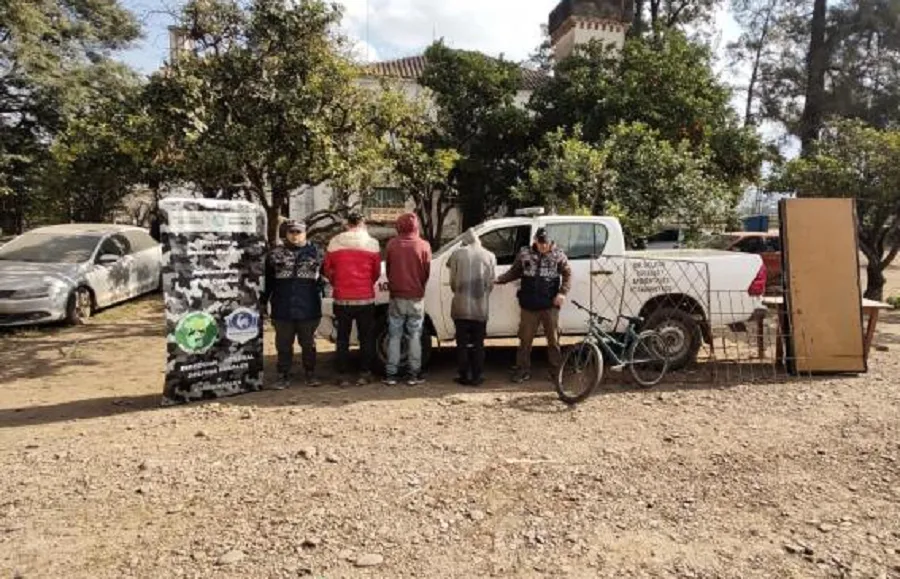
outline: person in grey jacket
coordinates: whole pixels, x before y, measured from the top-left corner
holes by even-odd
[[[459,371],[456,382],[463,385],[478,386],[483,383],[484,353],[484,343],[489,312],[489,300],[495,279],[496,259],[494,254],[483,248],[475,232],[471,228],[464,233],[463,245],[452,254],[447,264],[450,271],[450,285],[454,295],[451,304],[451,316],[455,324]]]

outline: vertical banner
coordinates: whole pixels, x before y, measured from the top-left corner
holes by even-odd
[[[170,404],[227,396],[261,389],[263,385],[263,324],[259,309],[260,296],[264,281],[264,261],[266,249],[266,217],[262,208],[249,202],[202,199],[172,199],[160,201],[163,284],[166,308],[167,362],[163,404]]]

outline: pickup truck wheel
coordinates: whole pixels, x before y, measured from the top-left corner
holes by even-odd
[[[689,314],[681,310],[672,308],[661,308],[654,311],[648,318],[644,328],[658,331],[662,336],[667,350],[669,362],[668,370],[679,370],[696,360],[702,341],[701,328],[697,321]]]
[[[386,373],[386,369],[388,354],[388,347],[389,339],[387,321],[386,317],[379,317],[376,321],[375,329],[376,337],[375,345],[376,349],[376,370],[383,375]],[[431,356],[432,346],[432,338],[424,328],[421,339],[422,363],[422,371],[427,367]],[[400,364],[401,372],[405,371],[405,367],[407,363],[408,347],[406,338],[404,337],[401,344],[401,355]]]

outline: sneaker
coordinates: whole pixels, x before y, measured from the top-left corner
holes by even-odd
[[[517,370],[513,375],[511,379],[513,383],[522,383],[530,380],[531,376],[529,371],[521,370]]]
[[[307,386],[312,387],[316,387],[321,385],[321,380],[317,377],[315,373],[310,371],[311,372],[306,372],[305,377],[305,382]]]
[[[484,381],[485,381],[483,377],[477,377],[479,378],[475,378],[467,385],[474,387],[478,387],[482,385],[483,385]]]
[[[357,386],[364,386],[368,385],[371,381],[372,377],[370,373],[367,372],[362,374],[357,378],[356,383]]]
[[[345,388],[350,386],[350,382],[349,379],[344,376],[340,376],[337,381],[337,383],[338,387]]]
[[[417,374],[415,375],[411,375],[407,378],[406,383],[409,386],[415,386],[423,384],[425,381],[421,375]]]
[[[278,391],[285,390],[290,384],[290,376],[286,374],[281,374],[278,379],[269,389]]]
[[[382,384],[383,384],[387,386],[396,386],[398,383],[396,376],[389,376],[391,375],[387,376],[382,380]]]
[[[460,377],[456,377],[455,379],[454,377],[454,382],[459,385],[465,386],[469,386],[473,384],[472,383],[468,378]]]

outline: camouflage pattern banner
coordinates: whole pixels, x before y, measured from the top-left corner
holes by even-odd
[[[226,396],[263,389],[263,325],[259,309],[260,295],[264,281],[264,258],[266,250],[266,219],[262,208],[248,202],[201,199],[165,199],[160,201],[163,285],[166,305],[167,365],[163,404],[172,404]]]

